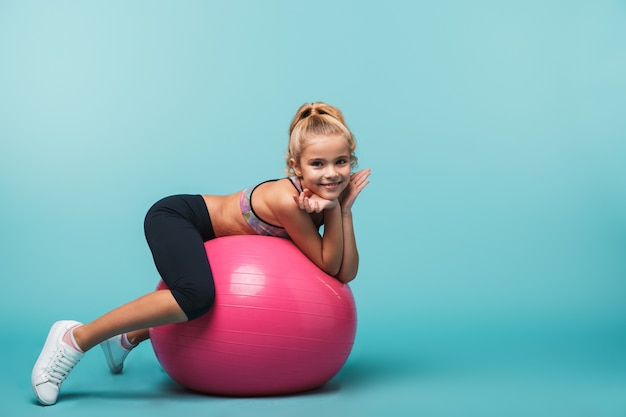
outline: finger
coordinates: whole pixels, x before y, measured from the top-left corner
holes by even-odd
[[[360,183],[368,178],[370,174],[370,170],[363,170],[356,173],[355,173],[351,179],[355,184],[359,184]]]
[[[307,197],[305,197],[304,200],[304,207],[307,213],[311,213],[312,211],[311,204],[311,200]]]
[[[371,182],[369,180],[365,180],[360,183],[360,184],[359,183],[357,188],[359,192],[367,185]]]
[[[365,185],[369,184],[369,179],[368,181],[369,175],[368,173],[367,175],[363,175],[355,179],[354,183],[356,187],[362,189]]]
[[[356,177],[361,176],[366,176],[370,175],[371,171],[368,167],[367,169],[360,170],[353,173],[352,176]]]
[[[302,210],[306,210],[307,208],[307,202],[308,198],[303,195],[305,194],[300,194],[298,201],[299,201],[299,206]]]

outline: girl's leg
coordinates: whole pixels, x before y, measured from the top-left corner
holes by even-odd
[[[118,308],[85,325],[72,321],[60,321],[53,325],[31,375],[31,383],[36,396],[42,404],[48,405],[56,403],[61,384],[86,351],[116,335],[129,332],[140,337],[146,337],[146,328],[194,319],[207,312],[213,304],[215,293],[210,266],[204,248],[204,242],[215,237],[208,212],[201,196],[176,196],[164,199],[153,206],[146,217],[145,226],[146,235],[157,269],[170,290],[163,290],[150,293]]]
[[[73,329],[74,338],[79,347],[85,352],[89,350],[96,345],[113,336],[124,333],[141,330],[145,332],[145,329],[161,325],[187,321],[187,317],[174,298],[169,290],[162,290],[147,294],[137,299],[119,307],[89,323]]]
[[[211,270],[203,243],[215,237],[210,217],[202,196],[181,195],[164,198],[155,204],[147,213],[144,225],[146,238],[154,258],[155,265],[161,276],[170,289],[153,292],[120,307],[83,326],[74,329],[75,341],[84,352],[109,338],[124,333],[132,332],[128,337],[130,343],[136,344],[149,337],[147,328],[194,319],[207,312],[213,304],[215,294]]]
[[[169,289],[150,293],[116,309],[85,325],[72,321],[60,321],[53,325],[31,375],[31,382],[34,392],[41,404],[46,405],[53,405],[57,400],[61,384],[76,364],[80,361],[87,350],[113,336],[130,331],[138,330],[165,324],[186,321],[187,317],[174,299]],[[124,361],[122,357],[119,370]]]
[[[110,370],[113,374],[118,374],[122,372],[124,367],[124,363],[130,351],[140,343],[149,338],[149,329],[141,324],[134,323],[142,327],[140,330],[134,330],[123,332],[108,338],[102,342],[98,342],[101,338],[107,336],[106,329],[115,329],[113,330],[108,330],[116,333],[121,330],[114,327],[116,321],[115,317],[121,315],[123,320],[128,313],[126,310],[137,308],[142,309],[139,304],[147,300],[152,306],[158,310],[161,317],[167,310],[168,306],[158,307],[162,301],[156,300],[157,297],[150,294],[108,313],[91,323],[75,328],[72,332],[74,343],[79,347],[93,346],[100,344],[107,364]],[[151,327],[153,323],[162,322],[156,317],[149,317],[147,324]],[[166,325],[170,322],[179,322],[181,317],[174,315],[171,320],[165,317]],[[165,299],[171,305],[171,300],[161,297]],[[101,328],[100,335],[97,329]],[[170,291],[158,291],[165,293]],[[131,322],[126,325],[133,325]],[[124,327],[124,329],[129,329],[129,327]],[[161,296],[166,294],[157,294]],[[105,333],[101,333],[103,329]]]
[[[147,329],[143,329],[135,331],[129,332],[126,335],[129,342],[131,344],[135,346],[146,340],[150,338],[149,330]]]

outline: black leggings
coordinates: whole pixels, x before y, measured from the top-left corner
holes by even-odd
[[[153,205],[147,213],[144,224],[145,235],[158,272],[171,291],[173,296],[189,320],[199,317],[211,309],[215,300],[215,290],[212,273],[203,242],[216,238],[208,211],[201,195],[177,195],[164,198]]]

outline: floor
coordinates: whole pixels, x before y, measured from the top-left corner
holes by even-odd
[[[342,371],[325,386],[311,392],[281,397],[257,398],[225,398],[192,393],[174,383],[160,367],[149,343],[143,344],[130,355],[122,375],[110,375],[98,349],[86,356],[65,383],[58,403],[50,407],[39,406],[33,396],[29,383],[29,373],[46,331],[44,324],[32,324],[28,333],[23,329],[6,329],[11,337],[22,339],[26,344],[6,349],[4,358],[14,358],[5,366],[6,376],[2,384],[4,401],[0,407],[1,416],[110,416],[112,411],[118,416],[149,415],[153,416],[188,415],[233,416],[341,416],[345,415],[370,416],[625,416],[626,411],[626,342],[623,331],[614,325],[583,329],[565,327],[558,329],[507,329],[495,327],[446,329],[442,328],[415,327],[412,335],[392,328],[360,331],[351,356]]]

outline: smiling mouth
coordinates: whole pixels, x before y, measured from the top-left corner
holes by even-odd
[[[321,184],[322,187],[328,189],[334,189],[338,187],[340,183],[338,182],[333,183]]]

